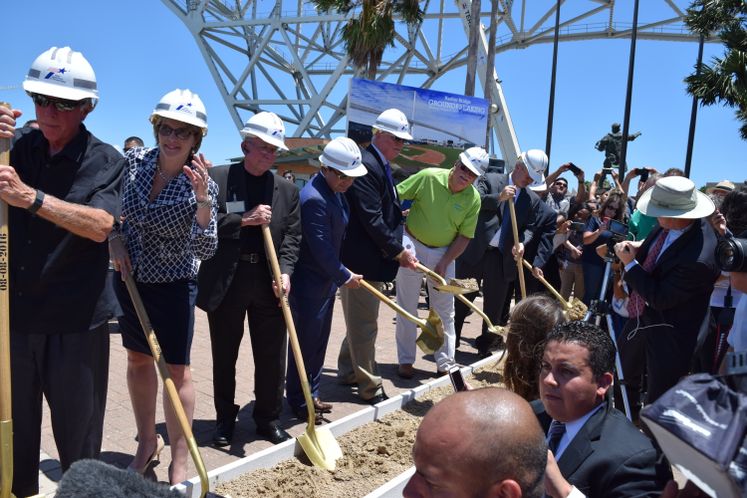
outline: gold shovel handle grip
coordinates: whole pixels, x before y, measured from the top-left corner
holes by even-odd
[[[536,277],[555,297],[555,298],[559,300],[565,309],[570,309],[571,307],[570,303],[564,299],[558,291],[543,277]],[[523,259],[523,263],[526,268],[531,271],[533,266]]]
[[[426,322],[417,318],[398,305],[368,282],[362,279],[359,281],[360,285],[379,299],[385,304],[396,312],[400,314],[413,323],[421,327],[426,327]]]

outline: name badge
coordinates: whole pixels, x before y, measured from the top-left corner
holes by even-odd
[[[230,213],[243,213],[245,210],[245,205],[244,201],[231,201],[226,203],[227,212]]]

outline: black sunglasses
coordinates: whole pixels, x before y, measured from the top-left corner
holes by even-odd
[[[165,124],[161,124],[158,128],[158,132],[159,136],[166,138],[171,136],[173,134],[180,140],[186,140],[191,137],[194,133],[190,129],[185,127],[179,128],[173,128]]]
[[[63,112],[71,111],[81,106],[85,102],[81,101],[76,101],[54,98],[39,94],[27,92],[37,106],[46,108],[50,105],[54,105],[57,110]]]
[[[337,170],[333,169],[334,168],[325,167],[326,171],[331,171],[339,180],[343,181],[351,178],[353,178],[349,176],[342,173]]]
[[[460,162],[459,165],[459,169],[464,172],[476,177],[480,175],[477,175],[470,169]]]

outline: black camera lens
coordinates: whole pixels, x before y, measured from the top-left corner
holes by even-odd
[[[747,239],[741,238],[732,238],[719,242],[717,247],[715,256],[718,264],[722,271],[735,272],[743,272],[747,271]]]

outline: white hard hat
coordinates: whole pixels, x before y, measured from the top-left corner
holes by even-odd
[[[532,189],[541,189],[545,187],[545,180],[544,173],[547,168],[549,161],[544,151],[537,149],[531,149],[521,153],[518,159],[520,161],[525,165],[528,172],[534,183],[529,187]]]
[[[98,94],[96,78],[92,67],[82,54],[73,50],[69,47],[52,47],[37,57],[29,70],[23,85],[25,91],[73,101],[78,101],[86,99],[98,100]]]
[[[361,158],[361,152],[358,146],[352,139],[345,137],[338,137],[329,142],[324,148],[322,155],[319,156],[319,160],[323,165],[337,170],[350,177],[358,177],[367,174],[367,169],[363,164]]]
[[[404,113],[395,108],[391,108],[384,111],[378,116],[373,126],[373,128],[389,133],[403,140],[412,140],[413,138],[410,132],[410,125]]]
[[[203,136],[207,135],[207,116],[205,107],[198,94],[192,92],[188,89],[175,89],[162,97],[150,116],[150,120],[153,124],[157,116],[174,120],[186,123],[202,129]]]
[[[468,149],[460,153],[459,156],[460,161],[475,174],[478,176],[482,175],[487,169],[489,162],[489,155],[483,148],[475,146]]]
[[[261,140],[282,150],[289,150],[284,142],[285,134],[285,128],[283,122],[275,113],[263,111],[256,114],[250,118],[240,132],[242,137],[253,136],[261,139]]]

